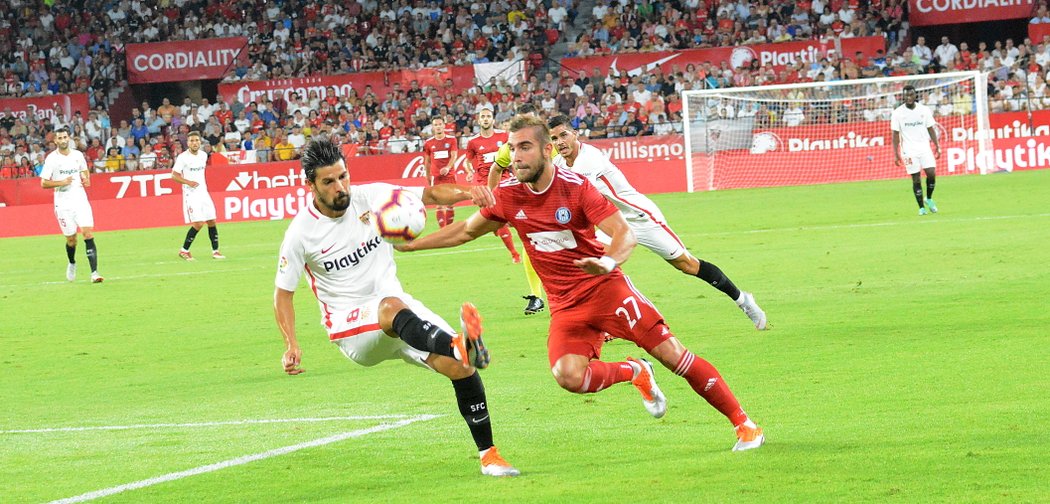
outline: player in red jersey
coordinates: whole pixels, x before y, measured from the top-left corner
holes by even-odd
[[[494,130],[494,119],[492,107],[485,107],[477,113],[477,122],[480,128],[479,134],[473,137],[467,142],[465,167],[468,179],[477,185],[487,185],[489,172],[500,147],[506,143],[508,135],[505,131]],[[503,242],[511,254],[512,261],[516,264],[521,262],[521,258],[516,249],[508,225],[503,225],[495,233]],[[504,172],[504,179],[510,177],[509,172]]]
[[[431,187],[441,184],[458,184],[454,165],[454,161],[458,154],[458,148],[457,139],[446,134],[444,117],[436,116],[431,120],[431,125],[434,136],[426,141],[423,146],[423,152],[424,166],[427,172],[428,183]],[[454,222],[454,206],[437,206],[436,214],[440,228]]]
[[[635,343],[675,373],[685,378],[693,390],[732,422],[738,439],[733,451],[757,448],[765,441],[762,429],[749,419],[715,367],[689,351],[673,336],[657,308],[635,288],[618,267],[628,258],[637,241],[621,213],[582,176],[551,165],[550,133],[543,119],[518,115],[511,123],[509,141],[512,151],[512,165],[516,178],[505,181],[495,190],[496,203],[463,221],[398,247],[406,251],[458,246],[490,232],[511,220],[547,291],[552,315],[549,331],[548,355],[552,373],[560,386],[574,393],[593,393],[628,380],[641,392],[646,409],[657,419],[666,413],[666,400],[655,381],[651,363],[628,357],[626,362],[608,363],[598,360],[604,342],[603,331]],[[595,226],[613,238],[605,249],[595,238]]]

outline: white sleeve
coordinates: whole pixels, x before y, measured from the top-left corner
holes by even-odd
[[[936,123],[933,116],[933,111],[927,106],[926,111],[926,122],[925,127],[930,128],[928,127],[933,127]]]
[[[40,175],[41,178],[45,180],[52,180],[54,173],[53,167],[54,163],[52,159],[52,156],[48,155],[45,159]]]
[[[182,174],[184,170],[185,164],[185,156],[180,153],[176,158],[171,172]]]
[[[281,246],[275,281],[276,287],[289,291],[294,292],[298,286],[300,278],[305,268],[304,250],[301,242],[296,235],[294,223],[289,227]]]
[[[895,109],[891,114],[891,131],[900,132],[899,116]]]
[[[76,151],[78,155],[77,158],[80,172],[89,171],[85,156],[80,151]]]

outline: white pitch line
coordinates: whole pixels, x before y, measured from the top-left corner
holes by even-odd
[[[930,217],[919,222],[912,220],[886,221],[882,222],[828,225],[781,227],[780,228],[758,229],[717,232],[693,233],[688,235],[705,236],[717,236],[754,234],[780,232],[807,231],[815,231],[860,228],[881,227],[899,225],[949,223],[970,222],[977,221],[1048,217],[1050,213],[1040,213],[1038,214],[1026,214],[959,218]]]
[[[0,434],[48,433],[59,432],[108,431],[139,429],[188,428],[239,425],[262,424],[297,423],[307,423],[341,421],[376,420],[384,420],[409,418],[411,415],[374,415],[368,416],[309,417],[303,418],[271,419],[255,419],[211,422],[140,424],[101,426],[66,427],[7,430],[0,430]]]
[[[383,424],[370,428],[348,432],[250,455],[240,457],[187,470],[181,471],[91,492],[72,497],[52,501],[48,504],[68,504],[84,502],[124,492],[207,473],[291,453],[304,449],[317,447],[345,440],[383,431],[401,427],[420,421],[424,421],[436,418],[440,415],[421,415],[389,424]]]
[[[689,233],[678,233],[683,236],[723,236],[757,234],[784,232],[815,231],[861,228],[866,228],[916,224],[929,225],[940,223],[953,223],[992,220],[1001,220],[1025,218],[1036,218],[1049,217],[1050,213],[1040,213],[1038,214],[1027,214],[958,218],[950,218],[934,216],[919,222],[907,219],[869,223],[784,227],[765,229],[737,230],[733,231]],[[413,258],[423,258],[433,256],[465,254],[498,250],[503,250],[503,247],[480,247],[471,249],[457,249],[437,252],[433,251],[397,255],[399,259]],[[220,272],[243,271],[253,270],[257,268],[245,268],[243,269],[215,270],[173,273],[159,273],[120,277],[112,277],[112,280],[119,280],[206,274]],[[32,285],[55,285],[69,283],[62,281],[52,281],[29,284],[12,284],[0,285],[0,288],[17,287]]]

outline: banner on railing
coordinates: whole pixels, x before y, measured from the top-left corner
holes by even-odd
[[[348,95],[354,89],[360,97],[369,88],[379,96],[384,96],[394,88],[395,83],[403,90],[430,85],[449,86],[450,90],[458,93],[474,85],[475,72],[473,66],[449,66],[414,70],[401,70],[382,72],[367,72],[287,79],[279,79],[263,81],[246,81],[221,83],[218,87],[219,92],[228,102],[234,99],[246,104],[264,97],[271,100],[280,97],[285,98],[293,92],[305,99],[315,92],[321,100],[331,95],[339,97]]]
[[[633,53],[562,59],[562,66],[574,71],[584,71],[589,77],[596,67],[605,75],[611,71],[629,75],[639,75],[649,72],[658,67],[666,72],[677,66],[682,71],[689,64],[698,65],[707,61],[718,68],[723,61],[735,69],[749,65],[756,59],[761,66],[779,67],[796,63],[807,63],[818,61],[832,51],[841,51],[841,56],[853,58],[858,51],[868,57],[874,57],[879,50],[885,51],[886,43],[883,37],[873,36],[841,39],[837,47],[835,42],[823,43],[815,40],[723,47],[640,53]]]
[[[0,117],[11,115],[20,119],[41,120],[39,119],[49,120],[57,113],[61,114],[66,121],[78,111],[86,122],[90,109],[90,104],[88,94],[79,94],[63,94],[46,96],[19,98],[8,98],[0,99]]]
[[[913,26],[920,26],[950,24],[956,24],[1025,18],[1031,18],[1035,9],[1035,2],[1031,0],[908,0],[909,12],[908,22]]]
[[[134,84],[180,81],[207,80],[221,79],[239,63],[248,62],[247,41],[246,37],[228,37],[230,38],[204,39],[186,41],[126,44],[126,60],[129,83]]]

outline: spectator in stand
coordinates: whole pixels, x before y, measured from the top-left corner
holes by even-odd
[[[910,48],[916,60],[916,64],[920,67],[920,71],[925,71],[925,67],[929,66],[933,58],[932,52],[926,44],[925,37],[921,36],[917,37],[915,45]]]
[[[105,160],[105,171],[110,173],[124,170],[124,157],[120,152],[120,148],[113,147],[108,150],[108,154]]]
[[[938,46],[934,52],[934,57],[938,66],[938,69],[942,70],[947,68],[952,65],[959,53],[959,49],[955,45],[950,43],[950,38],[944,35],[941,39],[941,45]]]
[[[158,156],[154,151],[152,145],[148,144],[142,149],[142,153],[139,157],[139,169],[144,170],[150,170],[157,169],[158,161]]]
[[[278,130],[278,134],[275,138],[276,142],[274,146],[274,159],[278,161],[286,161],[296,159],[298,156],[298,151],[294,145],[288,141],[287,137],[283,134],[283,130]]]

